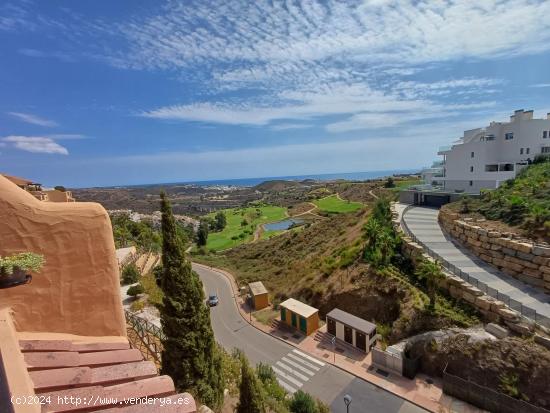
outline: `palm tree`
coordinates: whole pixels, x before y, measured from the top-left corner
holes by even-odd
[[[376,218],[370,217],[366,224],[364,228],[365,230],[365,236],[367,241],[367,245],[371,248],[374,248],[377,244],[378,237],[382,229],[382,227]]]
[[[441,265],[438,261],[424,260],[419,265],[416,271],[418,278],[426,281],[428,292],[429,300],[430,298],[429,308],[434,309],[437,287],[437,281],[445,277],[442,271]]]

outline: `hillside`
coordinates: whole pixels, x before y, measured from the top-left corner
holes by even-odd
[[[271,180],[269,181],[265,181],[253,187],[253,189],[259,191],[263,192],[268,191],[282,191],[287,189],[301,186],[301,183],[296,181],[284,180]]]
[[[270,292],[274,303],[278,303],[289,297],[297,298],[319,308],[322,317],[335,306],[364,318],[377,322],[381,327],[387,340],[393,342],[418,332],[455,325],[466,326],[478,321],[450,302],[442,298],[435,313],[425,311],[426,295],[408,281],[398,269],[393,266],[382,270],[375,270],[362,260],[364,244],[363,227],[369,215],[368,209],[350,213],[334,215],[309,225],[301,231],[288,233],[266,240],[251,244],[245,244],[222,253],[194,257],[197,261],[224,268],[236,275],[241,284],[262,280]]]
[[[479,200],[462,200],[446,206],[454,211],[469,215],[479,214],[487,219],[503,225],[499,229],[503,228],[541,241],[550,242],[550,160],[528,166],[513,180],[506,181],[497,190],[484,192]]]

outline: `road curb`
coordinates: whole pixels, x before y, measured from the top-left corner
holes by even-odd
[[[238,287],[234,277],[227,271],[217,268],[208,266],[200,263],[192,262],[193,264],[208,270],[220,273],[227,278],[231,286],[233,293],[233,297],[239,313],[244,320],[250,325],[259,331],[272,337],[280,341],[303,351],[300,347],[294,344],[263,330],[255,325],[246,317],[241,312],[237,300],[238,288],[236,292],[234,287]],[[431,412],[436,413],[440,410],[433,410],[422,405],[397,393],[391,391],[358,375],[357,374],[347,370],[342,367],[327,360],[322,360],[322,362],[332,365],[340,370],[349,374],[374,386],[398,397],[418,407]],[[310,356],[311,353],[307,352]]]

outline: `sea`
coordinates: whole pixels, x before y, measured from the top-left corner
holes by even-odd
[[[333,173],[302,175],[282,176],[260,177],[250,178],[228,179],[211,180],[201,181],[192,181],[170,182],[154,184],[134,185],[125,186],[128,187],[156,186],[161,185],[180,185],[189,184],[201,186],[223,186],[246,187],[252,187],[266,181],[275,180],[285,180],[300,181],[308,179],[319,181],[347,180],[352,181],[362,181],[396,175],[405,175],[419,173],[418,169],[412,170],[396,170],[374,171],[339,173]]]

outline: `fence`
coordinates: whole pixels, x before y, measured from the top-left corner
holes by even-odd
[[[372,359],[373,363],[379,366],[396,372],[402,375],[403,369],[403,359],[399,356],[390,352],[381,350],[376,347],[372,349]]]
[[[486,294],[505,303],[510,308],[520,313],[527,318],[550,329],[550,318],[538,313],[533,309],[524,305],[520,302],[513,299],[509,296],[500,292],[475,278],[454,265],[438,254],[417,238],[410,230],[405,219],[405,214],[414,205],[409,205],[404,210],[402,214],[401,225],[404,231],[413,241],[422,246],[427,254],[438,261],[448,271],[474,286]]]
[[[550,413],[550,411],[546,409],[518,399],[513,398],[505,394],[484,386],[478,384],[468,379],[464,379],[448,372],[446,366],[443,372],[443,392],[447,394],[470,403],[485,410],[492,412],[505,413]]]
[[[146,320],[133,314],[127,310],[125,310],[125,316],[127,324],[131,329],[132,332],[136,334],[138,341],[134,340],[133,344],[141,351],[145,358],[152,358],[158,366],[160,366],[162,350],[162,346],[161,342],[164,338],[164,334],[160,328]]]

